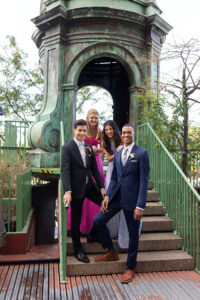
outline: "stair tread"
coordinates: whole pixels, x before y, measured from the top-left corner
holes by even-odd
[[[165,222],[173,222],[173,220],[166,216],[144,216],[142,219],[143,224],[145,222],[162,222],[160,221]]]
[[[151,233],[142,233],[140,237],[140,240],[172,240],[182,240],[182,238],[172,232],[165,232],[153,233],[149,232]],[[81,243],[87,243],[87,238],[85,237],[81,237]],[[72,243],[72,238],[70,237],[68,237],[67,240],[68,243]],[[93,243],[89,245],[94,245],[97,243]],[[115,242],[115,239],[114,240]]]
[[[152,202],[150,201],[146,203],[146,207],[152,207],[150,206],[157,207],[165,207],[159,202]]]
[[[166,251],[154,251],[142,252],[138,252],[137,261],[137,263],[142,262],[159,261],[170,260],[168,261],[175,260],[193,260],[193,258],[183,250],[170,250]],[[119,262],[124,262],[125,264],[127,257],[127,253],[120,253],[119,255],[119,259],[118,261],[108,262],[103,262],[99,263],[94,261],[95,257],[99,255],[95,254],[88,254],[87,256],[89,257],[90,261],[91,264],[95,264],[98,265],[104,263],[102,264],[112,263],[110,264],[115,264]],[[70,265],[74,264],[75,265],[85,265],[85,264],[79,261],[73,256],[68,256],[67,260],[67,264]]]

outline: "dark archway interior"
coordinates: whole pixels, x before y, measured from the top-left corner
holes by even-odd
[[[103,58],[98,58],[93,60],[86,65],[83,69],[79,77],[78,84],[79,88],[82,88],[84,86],[94,85],[102,87],[109,91],[113,99],[113,118],[117,125],[121,129],[124,124],[128,122],[129,118],[129,103],[130,105],[129,86],[130,86],[128,76],[126,71],[122,64],[115,60],[111,58],[101,57]]]

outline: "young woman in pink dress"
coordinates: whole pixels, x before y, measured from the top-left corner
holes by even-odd
[[[99,172],[104,183],[105,180],[102,160],[100,152],[101,153],[103,149],[102,147],[103,141],[103,137],[102,132],[99,128],[98,124],[99,116],[98,112],[94,109],[90,109],[87,114],[86,120],[87,122],[87,134],[84,140],[87,144],[90,144],[93,148]],[[85,197],[82,210],[82,216],[80,228],[80,232],[86,234],[90,233],[91,230],[93,225],[93,221],[96,215],[100,209],[100,207]],[[68,229],[70,229],[71,223],[71,212],[69,207],[68,212]]]

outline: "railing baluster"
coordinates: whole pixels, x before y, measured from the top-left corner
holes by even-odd
[[[200,273],[200,263],[199,234],[199,209],[200,197],[178,165],[172,156],[157,136],[149,124],[145,124],[137,127],[137,140],[139,141],[139,145],[145,148],[149,151],[151,170],[150,176],[153,181],[154,187],[160,194],[160,200],[165,206],[167,215],[174,220],[174,231],[183,238],[183,245],[185,250],[194,257],[195,269]],[[190,169],[194,180],[194,173],[196,173],[196,169]],[[180,158],[179,154],[175,152],[175,156]],[[196,159],[198,163],[198,153]]]

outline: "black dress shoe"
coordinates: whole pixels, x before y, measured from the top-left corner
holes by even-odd
[[[74,254],[75,257],[80,261],[85,263],[89,263],[91,261],[89,259],[84,252],[80,250],[81,251],[79,251],[75,253]]]

